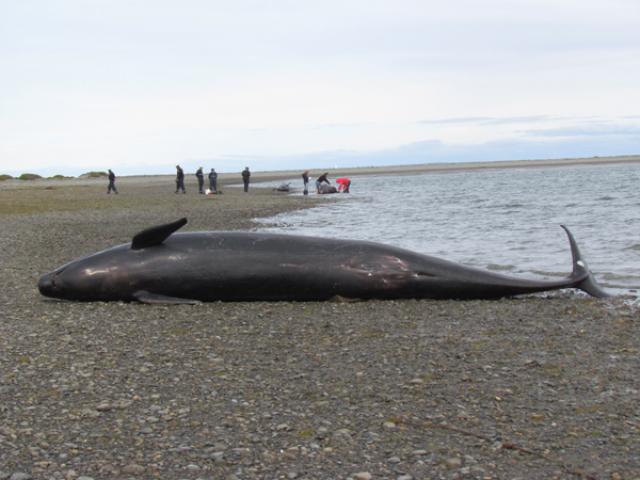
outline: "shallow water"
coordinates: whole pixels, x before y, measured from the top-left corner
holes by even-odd
[[[560,224],[567,225],[573,233],[598,282],[614,293],[637,296],[640,283],[640,164],[622,164],[620,165],[552,167],[434,173],[405,176],[354,176],[350,195],[339,195],[339,202],[329,202],[316,208],[279,215],[261,221],[278,225],[265,230],[320,236],[370,240],[403,247],[426,254],[438,256],[469,265],[516,275],[553,277],[562,276],[571,271],[570,247]],[[291,185],[301,191],[301,180],[291,179]]]

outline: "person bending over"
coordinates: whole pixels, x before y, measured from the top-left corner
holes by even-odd
[[[323,183],[327,183],[329,186],[331,182],[328,179],[328,172],[326,172],[317,178],[315,183],[316,185],[316,193],[320,193],[320,185]]]

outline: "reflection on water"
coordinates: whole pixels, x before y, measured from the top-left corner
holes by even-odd
[[[640,164],[513,169],[421,174],[406,176],[354,176],[350,195],[339,195],[339,200],[313,209],[284,214],[264,221],[278,226],[267,230],[319,236],[371,240],[403,247],[426,254],[439,256],[465,264],[514,274],[533,275],[542,272],[548,276],[564,275],[571,271],[570,247],[560,224],[565,224],[571,229],[597,279],[603,286],[636,295],[640,285]],[[300,182],[292,180],[294,188]]]

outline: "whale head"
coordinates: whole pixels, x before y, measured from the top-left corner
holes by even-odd
[[[127,269],[123,267],[128,264],[126,257],[128,253],[127,246],[116,247],[84,258],[75,260],[41,276],[38,283],[38,288],[41,294],[45,296],[59,299],[95,301],[111,299],[115,296],[126,297],[122,292],[124,286],[129,283]]]
[[[177,221],[143,230],[134,236],[130,244],[120,245],[68,263],[51,272],[44,275],[39,279],[38,288],[42,295],[59,299],[92,301],[107,300],[132,300],[136,291],[148,283],[149,277],[154,277],[154,258],[153,253],[170,236],[187,223],[187,218],[182,218]],[[163,263],[166,259],[162,256],[159,263]],[[173,257],[174,261],[179,261],[179,257]],[[157,282],[163,282],[161,277]]]

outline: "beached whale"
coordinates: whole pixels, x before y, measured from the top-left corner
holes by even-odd
[[[570,231],[564,226],[570,242],[573,259],[573,272],[565,278],[558,280],[536,280],[516,278],[464,266],[448,261],[377,243],[265,233],[241,232],[199,232],[173,233],[188,222],[184,218],[175,222],[147,229],[135,235],[131,243],[120,245],[71,262],[41,277],[37,286],[43,295],[62,299],[88,301],[138,301],[148,303],[192,303],[200,301],[325,300],[337,297],[360,299],[391,299],[414,298],[449,299],[489,299],[566,288],[578,288],[596,297],[609,296],[596,283],[582,257]]]

